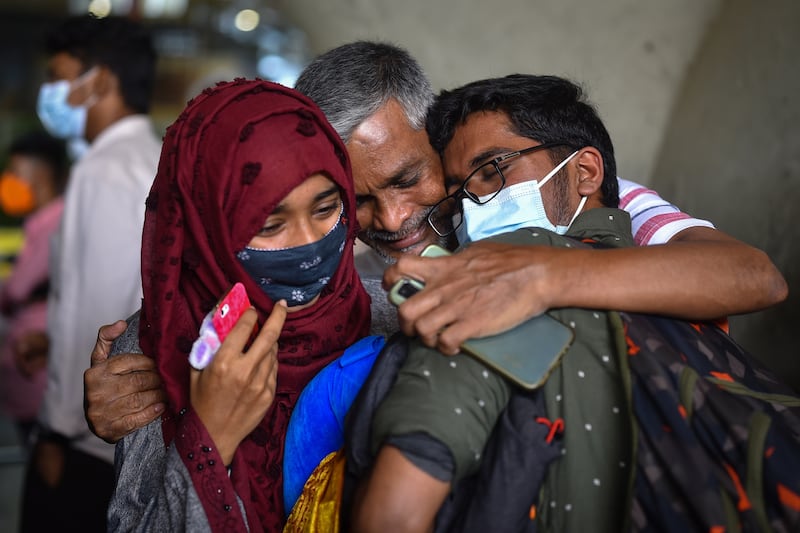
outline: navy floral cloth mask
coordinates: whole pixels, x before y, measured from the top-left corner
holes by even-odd
[[[314,299],[328,283],[339,265],[347,236],[347,229],[340,214],[334,225],[323,238],[315,242],[296,247],[275,250],[246,247],[236,255],[246,271],[274,302],[284,298],[289,306],[297,306],[305,304]]]

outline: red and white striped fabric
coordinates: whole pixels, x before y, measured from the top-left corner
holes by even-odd
[[[664,244],[682,230],[692,227],[705,227],[714,228],[713,224],[708,221],[694,218],[683,212],[674,205],[661,198],[657,192],[631,181],[618,178],[620,199],[619,208],[628,212],[631,216],[633,237],[637,245],[645,245]]]

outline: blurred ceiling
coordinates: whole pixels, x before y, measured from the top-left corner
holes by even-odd
[[[69,13],[77,13],[89,8],[93,0],[3,0],[0,8],[4,11],[11,11],[43,14],[62,15]],[[155,8],[159,6],[180,6],[201,4],[222,7],[240,3],[235,0],[110,0],[118,9],[129,10],[133,7],[144,8],[148,6]],[[266,3],[257,1],[245,2],[252,5],[260,5]]]
[[[42,44],[46,31],[67,16],[86,13],[92,9],[98,16],[111,15],[128,16],[139,20],[151,29],[159,60],[152,115],[161,127],[172,121],[188,99],[204,88],[224,79],[257,76],[291,86],[310,57],[306,33],[286,22],[282,14],[263,0],[0,0],[0,48],[14,52],[5,55],[0,66],[0,143],[10,137],[12,132],[38,125],[34,113],[36,96],[44,75]]]
[[[127,16],[138,19],[152,28],[160,56],[167,58],[173,57],[205,59],[208,54],[231,53],[248,56],[254,64],[252,74],[291,85],[309,58],[307,39],[305,33],[287,23],[279,11],[260,0],[1,0],[0,9],[7,24],[17,26],[16,22],[45,26],[62,17],[90,12],[100,16],[114,15]]]

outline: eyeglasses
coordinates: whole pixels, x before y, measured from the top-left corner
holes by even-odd
[[[428,214],[428,223],[440,237],[450,236],[463,223],[461,199],[466,198],[479,205],[489,202],[501,191],[507,181],[502,170],[508,167],[510,162],[524,155],[535,152],[559,146],[566,146],[562,143],[546,143],[501,155],[483,164],[470,173],[458,189],[437,203]]]

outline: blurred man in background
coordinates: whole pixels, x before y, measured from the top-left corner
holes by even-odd
[[[52,134],[66,139],[83,138],[88,142],[88,150],[73,167],[66,192],[62,224],[54,242],[52,279],[48,299],[48,380],[39,421],[38,439],[26,478],[22,517],[22,531],[66,530],[102,531],[106,530],[105,510],[113,487],[113,447],[92,435],[83,416],[83,372],[86,367],[85,353],[92,348],[98,327],[110,316],[128,316],[141,305],[140,247],[145,199],[155,174],[161,145],[147,116],[155,77],[156,54],[149,33],[138,24],[123,18],[82,16],[69,19],[47,35],[48,80],[40,89],[37,111],[43,124]]]

